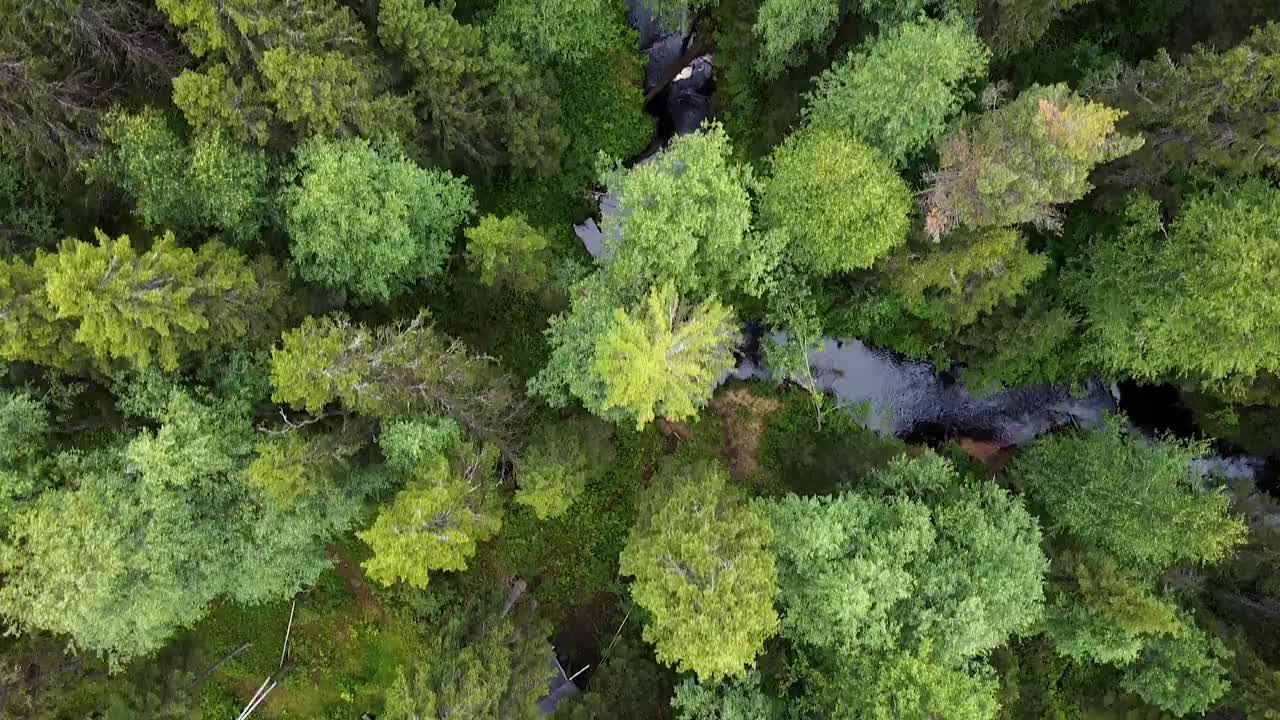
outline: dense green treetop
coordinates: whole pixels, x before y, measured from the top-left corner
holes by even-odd
[[[572,310],[553,319],[548,333],[553,347],[550,363],[529,383],[530,391],[558,407],[567,403],[570,396],[576,397],[589,410],[602,418],[642,428],[657,416],[679,419],[691,417],[708,401],[715,386],[734,366],[733,352],[740,333],[732,310],[714,301],[693,304],[677,295],[671,281],[651,291],[632,306],[619,305],[620,293],[609,288],[604,273],[596,273],[575,288]]]
[[[792,496],[765,504],[776,533],[775,546],[779,555],[784,635],[847,655],[909,647],[929,647],[941,662],[957,662],[986,652],[1004,642],[1011,634],[1028,631],[1041,616],[1043,600],[1041,585],[1046,566],[1037,525],[1020,503],[1001,490],[963,480],[948,462],[933,454],[916,459],[901,458],[870,479],[869,484],[887,496],[849,494],[804,498]]]
[[[788,67],[803,63],[809,50],[821,47],[831,39],[842,9],[840,0],[764,0],[760,4],[757,19],[752,31],[761,39],[761,54],[756,63],[757,72],[766,77],[777,76]]]
[[[443,622],[436,624],[418,663],[412,668],[401,668],[393,684],[387,689],[384,714],[388,720],[448,720],[470,718],[477,720],[537,720],[541,715],[535,702],[547,692],[547,683],[554,674],[555,653],[548,640],[553,628],[536,613],[536,601],[509,594],[505,600],[493,593],[482,593],[480,597],[450,611]]]
[[[226,345],[243,337],[271,313],[262,313],[277,300],[282,286],[268,259],[254,263],[217,241],[209,241],[195,251],[178,246],[172,232],[156,237],[148,251],[139,253],[126,235],[113,240],[97,230],[97,245],[68,238],[56,254],[39,256],[33,269],[18,261],[7,268],[12,296],[10,312],[24,313],[28,321],[15,327],[5,352],[9,357],[69,368],[90,359],[100,365],[122,358],[142,367],[154,361],[169,371],[176,368],[182,355]],[[73,327],[75,347],[62,342],[57,348],[47,346],[53,336],[65,337]]]
[[[652,289],[642,306],[629,312],[616,308],[609,328],[598,342],[593,370],[602,379],[605,389],[604,406],[635,417],[637,429],[641,429],[659,414],[671,420],[682,420],[692,416],[709,400],[714,384],[734,366],[733,350],[741,337],[732,310],[714,302],[685,307],[671,284]]]
[[[617,46],[622,38],[634,43],[634,37],[625,22],[625,4],[611,0],[502,0],[486,25],[488,32],[527,54],[530,58],[545,62],[578,65],[598,57],[603,52]]]
[[[399,54],[413,81],[413,100],[423,121],[420,131],[436,157],[453,165],[490,171],[503,164],[547,174],[558,168],[565,141],[559,126],[559,105],[543,74],[519,57],[511,47],[502,42],[486,42],[481,28],[457,22],[448,6],[421,3],[416,0],[382,0],[377,13],[378,35],[385,47]]]
[[[373,557],[363,563],[368,576],[387,586],[401,580],[419,588],[426,588],[431,570],[462,571],[476,551],[477,543],[492,537],[501,526],[501,504],[494,487],[498,454],[496,446],[482,446],[463,439],[454,420],[446,420],[453,430],[439,429],[433,421],[418,420],[391,431],[383,440],[389,463],[407,475],[407,485],[382,509],[371,527],[357,535],[373,549]],[[417,460],[413,466],[403,470],[410,460]]]
[[[1084,545],[1102,550],[1135,569],[1163,568],[1178,562],[1211,563],[1223,559],[1247,532],[1241,519],[1230,511],[1230,499],[1225,493],[1199,490],[1189,461],[1206,453],[1205,446],[1165,438],[1150,442],[1129,434],[1119,420],[1111,420],[1103,430],[1046,436],[1038,441],[1016,459],[1011,472],[1043,514],[1046,526],[1051,532],[1065,534]]]
[[[801,130],[787,139],[770,157],[770,172],[762,187],[759,218],[767,227],[785,230],[789,238],[788,255],[803,267],[821,275],[865,269],[906,240],[913,204],[910,189],[881,153],[863,144],[845,131],[815,128]]]
[[[742,676],[762,651],[765,641],[777,631],[778,617],[773,605],[778,586],[775,562],[767,547],[772,534],[767,521],[729,486],[728,473],[717,464],[705,463],[694,466],[667,468],[658,489],[647,497],[618,562],[621,575],[634,577],[631,597],[653,617],[644,629],[644,639],[654,644],[659,661],[695,673],[702,682]]]
[[[456,419],[468,433],[500,446],[506,455],[514,450],[513,437],[524,420],[525,406],[508,376],[500,373],[489,358],[474,354],[459,341],[450,339],[434,328],[425,312],[408,323],[370,328],[352,323],[345,316],[308,317],[300,327],[284,333],[282,346],[272,351],[273,398],[316,415],[337,400],[348,412],[375,417],[394,417],[416,414],[441,414]]]
[[[1256,375],[1280,373],[1280,294],[1259,290],[1272,287],[1280,265],[1280,190],[1260,178],[1237,185],[1229,183],[1190,197],[1168,230],[1163,226],[1157,202],[1142,194],[1132,198],[1118,232],[1094,240],[1073,280],[1073,289],[1085,311],[1085,336],[1096,362],[1109,371],[1149,381],[1177,377],[1229,395],[1247,387]]]
[[[288,595],[312,583],[330,562],[323,546],[354,520],[371,485],[365,476],[352,477],[343,487],[314,492],[286,511],[244,486],[242,470],[253,450],[252,431],[244,408],[221,399],[212,405],[175,390],[158,418],[159,430],[142,432],[125,445],[90,453],[72,453],[59,458],[59,471],[67,482],[62,489],[45,492],[16,516],[0,558],[7,580],[0,592],[0,607],[23,627],[68,635],[76,646],[120,662],[155,651],[180,629],[203,617],[211,601],[225,593],[248,603]]]
[[[1120,69],[1116,75],[1098,80],[1092,92],[1130,113],[1122,125],[1140,130],[1147,138],[1144,148],[1126,160],[1118,179],[1131,184],[1151,184],[1174,172],[1184,172],[1199,165],[1243,176],[1280,167],[1280,136],[1273,111],[1280,89],[1280,23],[1272,22],[1261,26],[1239,45],[1219,52],[1203,45],[1176,61],[1163,49],[1151,60]]]
[[[1215,705],[1226,693],[1230,685],[1226,677],[1227,669],[1225,662],[1230,660],[1231,654],[1217,637],[1209,636],[1191,624],[1180,634],[1161,637],[1150,644],[1136,662],[1126,668],[1120,682],[1121,687],[1138,695],[1148,702],[1169,712],[1178,717],[1204,713]]]
[[[944,717],[948,720],[993,720],[999,707],[996,695],[998,682],[990,668],[981,662],[968,667],[938,662],[927,649],[920,652],[902,651],[883,653],[866,653],[839,659],[834,669],[821,673],[809,668],[804,674],[808,687],[806,700],[834,720],[896,720],[907,717],[929,718]]]
[[[104,117],[103,133],[112,148],[92,160],[87,167],[89,176],[96,181],[119,184],[134,200],[138,214],[147,225],[195,229],[210,227],[224,229],[235,241],[255,240],[265,222],[269,198],[267,160],[262,150],[240,146],[219,129],[200,132],[189,142],[182,138],[175,127],[158,111],[148,108],[137,114],[113,112]]]
[[[650,161],[605,175],[608,190],[620,198],[621,210],[605,216],[601,227],[614,255],[605,265],[612,284],[636,293],[671,280],[682,296],[690,294],[697,300],[713,295],[725,296],[738,289],[750,292],[758,278],[770,269],[776,259],[768,256],[750,234],[751,208],[747,187],[751,182],[750,169],[734,163],[727,135],[719,125],[711,125],[703,130],[675,138],[669,147]]]
[[[878,149],[899,166],[913,154],[941,137],[948,122],[973,95],[969,85],[985,75],[990,53],[968,27],[958,23],[924,20],[901,25],[877,37],[860,52],[853,53],[818,77],[803,114],[810,125],[848,131]]]
[[[939,143],[941,164],[926,201],[926,229],[936,238],[960,224],[971,228],[1028,223],[1055,229],[1060,223],[1057,206],[1080,199],[1093,188],[1088,179],[1095,166],[1130,153],[1142,145],[1142,139],[1117,134],[1115,126],[1124,113],[1084,99],[1064,85],[1030,87],[1005,106],[988,111],[950,130]]]
[[[184,113],[189,124],[197,128],[222,128],[241,141],[267,144],[286,127],[302,138],[314,135],[381,137],[406,131],[414,122],[403,99],[385,93],[385,70],[376,62],[368,42],[368,34],[351,9],[331,0],[158,0],[157,5],[167,15],[193,53],[206,61],[200,69],[185,69],[174,81],[174,102]]]
[[[499,284],[505,284],[521,290],[531,291],[539,288],[548,278],[550,271],[546,237],[530,225],[523,214],[518,213],[501,218],[491,215],[484,216],[477,225],[465,230],[468,268],[480,275],[481,282],[490,287]]]
[[[282,192],[292,253],[299,274],[305,279],[348,291],[360,302],[384,302],[411,284],[440,274],[458,227],[474,212],[473,193],[467,181],[443,171],[420,168],[394,149],[374,147],[360,139],[337,141],[316,139],[301,146],[297,153],[299,182]]]
[[[523,455],[518,473],[519,487],[514,496],[515,502],[528,506],[540,520],[560,516],[585,489],[587,483],[596,480],[606,472],[614,460],[615,454],[608,425],[588,416],[579,416],[570,419],[541,425],[535,430]]]

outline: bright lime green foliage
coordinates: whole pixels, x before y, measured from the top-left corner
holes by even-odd
[[[496,492],[494,475],[498,454],[495,446],[479,447],[456,436],[457,442],[425,457],[409,473],[408,483],[380,513],[370,528],[357,535],[373,549],[374,556],[363,563],[369,577],[387,586],[401,580],[415,587],[426,588],[430,571],[457,571],[466,569],[468,560],[475,555],[477,544],[494,536],[501,526],[501,500]]]
[[[531,58],[547,63],[582,64],[617,46],[623,38],[635,43],[626,26],[626,5],[612,0],[501,0],[485,29]]]
[[[740,337],[732,310],[714,302],[700,304],[691,308],[682,306],[673,285],[669,283],[661,288],[652,288],[643,306],[630,312],[615,308],[611,327],[599,338],[592,370],[602,379],[606,391],[604,402],[606,410],[616,409],[636,419],[637,431],[659,415],[674,421],[693,417],[709,399],[715,383],[734,366],[733,350]]]
[[[515,501],[529,507],[540,520],[558,517],[580,496],[589,482],[602,476],[609,468],[616,455],[609,434],[608,426],[588,416],[580,416],[569,420],[546,423],[536,430],[521,460],[518,477],[519,487],[514,496]]]
[[[942,664],[925,649],[919,653],[906,651],[859,655],[841,661],[833,674],[808,678],[814,698],[832,720],[899,720],[903,718],[945,718],[949,720],[993,720],[999,707],[996,695],[998,683],[991,669],[981,663],[971,667]]]
[[[1100,88],[1107,100],[1131,113],[1127,121],[1150,138],[1146,146],[1131,158],[1133,174],[1125,176],[1139,182],[1158,182],[1172,172],[1185,171],[1197,165],[1226,171],[1243,176],[1280,168],[1280,138],[1274,114],[1275,99],[1280,93],[1280,73],[1275,69],[1280,61],[1280,23],[1272,22],[1257,27],[1240,45],[1218,52],[1202,45],[1176,62],[1162,48],[1153,59],[1123,70],[1111,81]]]
[[[1139,194],[1129,204],[1123,226],[1114,235],[1095,239],[1072,286],[1086,312],[1085,336],[1094,359],[1110,371],[1142,379],[1183,378],[1228,395],[1247,388],[1256,376],[1280,373],[1280,295],[1267,291],[1280,268],[1280,189],[1260,179],[1222,187],[1191,197],[1166,233],[1156,201]]]
[[[929,20],[904,24],[876,38],[863,51],[854,53],[819,76],[803,113],[810,126],[847,131],[879,150],[897,165],[942,136],[948,122],[973,95],[970,85],[985,75],[990,53],[969,28],[961,24]]]
[[[805,129],[789,137],[770,157],[770,174],[764,184],[760,210],[761,220],[767,227],[784,229],[790,236],[789,254],[804,267],[822,275],[868,268],[879,258],[905,242],[914,205],[909,188],[882,154],[844,132],[826,129]]]
[[[534,290],[545,283],[550,272],[546,238],[528,223],[523,214],[518,213],[500,218],[487,214],[476,226],[466,229],[468,267],[478,273],[482,282],[489,287],[502,283],[523,290]]]
[[[949,131],[938,147],[941,163],[926,201],[926,228],[935,239],[960,224],[972,228],[1030,223],[1049,228],[1058,227],[1056,206],[1080,199],[1093,188],[1087,179],[1094,166],[1125,155],[1142,146],[1142,139],[1118,135],[1114,126],[1125,113],[1083,99],[1063,85],[1032,86],[1007,105],[985,113]]]
[[[350,469],[350,457],[362,448],[356,439],[338,434],[306,434],[302,432],[289,432],[283,436],[256,444],[257,456],[246,470],[246,482],[268,495],[276,502],[286,507],[305,494],[315,489],[331,486],[343,472]]]
[[[373,328],[353,324],[344,316],[306,319],[301,326],[284,334],[282,346],[272,351],[273,399],[318,415],[329,404],[338,400],[349,412],[376,417],[396,417],[415,414],[439,414],[454,418],[470,434],[501,446],[505,454],[523,418],[524,406],[507,376],[499,374],[490,359],[471,353],[462,343],[437,332],[424,312],[408,323]]]
[[[283,191],[292,254],[300,275],[307,280],[350,291],[361,302],[385,301],[414,283],[440,274],[455,232],[474,210],[473,194],[466,180],[443,171],[422,169],[394,150],[376,148],[363,140],[330,141],[317,138],[298,149],[299,184]]]
[[[213,240],[194,251],[178,246],[172,232],[156,238],[148,251],[138,254],[127,235],[114,240],[96,230],[97,246],[69,238],[55,255],[42,256],[36,265],[45,272],[45,292],[58,317],[76,321],[75,339],[99,360],[126,359],[142,368],[154,361],[167,370],[176,369],[182,355],[224,345],[246,335],[254,315],[262,312],[279,298],[280,287],[266,263],[253,266],[240,254]]]
[[[1052,435],[1042,438],[1017,457],[1011,472],[1038,507],[1043,508],[1047,529],[1104,552],[1136,570],[1161,569],[1178,562],[1214,563],[1226,557],[1247,534],[1242,520],[1230,511],[1230,499],[1225,493],[1200,491],[1188,463],[1208,450],[1204,445],[1163,439],[1152,442],[1128,434],[1120,421],[1112,420],[1104,430]]]
[[[1126,667],[1120,682],[1122,687],[1136,694],[1147,702],[1180,717],[1192,714],[1201,714],[1213,707],[1228,691],[1230,684],[1226,676],[1231,654],[1217,637],[1209,636],[1189,623],[1182,634],[1171,636],[1165,636],[1149,644],[1141,657],[1133,665]]]
[[[252,452],[254,435],[246,407],[220,399],[208,404],[176,390],[158,419],[159,429],[143,431],[125,446],[91,453],[66,453],[57,459],[63,489],[47,491],[16,517],[0,556],[7,583],[0,590],[0,608],[21,627],[68,635],[76,647],[121,662],[156,651],[178,631],[204,617],[211,602],[224,594],[246,603],[290,596],[312,583],[330,561],[323,547],[350,524],[362,509],[365,494],[374,487],[363,476],[351,477],[342,487],[310,493],[285,511],[242,483],[242,471]]]
[[[753,31],[761,39],[761,56],[757,59],[756,68],[761,75],[767,78],[775,77],[788,67],[802,64],[806,58],[806,51],[820,48],[830,41],[840,15],[842,3],[838,0],[764,0],[760,5]]]
[[[489,170],[501,164],[546,174],[558,168],[565,139],[559,128],[559,106],[538,69],[521,60],[512,48],[502,42],[486,43],[480,28],[459,23],[452,15],[452,5],[442,6],[411,0],[382,0],[378,12],[378,35],[385,47],[400,55],[413,83],[414,99],[426,138],[437,157],[452,164]]]
[[[71,371],[89,363],[89,352],[74,340],[76,328],[73,322],[59,318],[57,310],[51,303],[45,289],[45,267],[34,267],[18,258],[9,263],[0,257],[0,358],[16,361],[26,361]]]
[[[265,145],[285,127],[305,138],[313,135],[378,137],[406,130],[414,124],[403,100],[383,92],[383,72],[373,56],[364,27],[349,8],[330,0],[161,0],[156,4],[169,17],[192,52],[206,61],[199,70],[186,69],[174,81],[174,101],[195,128],[222,128],[241,141]]]
[[[659,661],[696,674],[703,683],[741,676],[763,650],[764,641],[778,630],[778,617],[773,605],[777,590],[777,570],[767,547],[772,535],[768,523],[729,486],[727,472],[717,464],[706,463],[688,467],[672,466],[638,512],[637,521],[620,556],[620,574],[635,577],[630,596],[652,616],[642,636],[654,645]]]
[[[702,131],[678,137],[657,158],[605,176],[609,191],[621,198],[621,211],[605,216],[601,226],[607,239],[620,232],[614,257],[605,265],[612,283],[639,293],[652,286],[674,281],[678,292],[700,299],[715,295],[727,295],[734,290],[755,291],[760,278],[776,260],[767,256],[749,234],[751,210],[747,187],[750,182],[749,168],[734,164],[728,137],[719,125],[712,125]]]
[[[541,717],[535,702],[547,692],[548,682],[556,671],[552,665],[555,655],[548,639],[554,629],[536,613],[536,604],[533,599],[525,600],[507,609],[504,600],[495,593],[460,608],[450,608],[443,623],[433,626],[426,650],[415,668],[401,670],[393,685],[387,689],[385,711],[378,716],[394,720],[536,720]]]
[[[1041,551],[1038,525],[1021,504],[999,488],[962,479],[949,462],[931,453],[916,459],[901,458],[864,483],[885,496],[850,494],[812,498],[789,497],[764,504],[776,534],[775,545],[779,560],[784,635],[847,656],[873,651],[892,652],[905,648],[929,648],[939,662],[958,663],[997,647],[1013,634],[1027,632],[1040,618],[1043,607],[1042,580],[1047,564]]]
[[[257,236],[264,222],[269,198],[266,158],[262,151],[240,146],[219,130],[198,133],[189,144],[160,112],[148,108],[137,114],[114,112],[105,117],[103,132],[114,147],[89,164],[89,176],[99,182],[120,184],[134,200],[137,211],[147,225],[186,228],[220,227],[237,240],[250,240]]]
[[[1103,663],[1126,664],[1136,660],[1145,643],[1158,636],[1176,634],[1184,628],[1176,604],[1156,591],[1149,577],[1121,566],[1105,554],[1094,552],[1079,553],[1064,551],[1055,560],[1055,576],[1064,580],[1061,588],[1056,589],[1046,614],[1044,628],[1057,653],[1077,660]]]

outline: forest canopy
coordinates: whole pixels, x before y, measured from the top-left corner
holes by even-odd
[[[0,718],[623,720],[978,720],[1201,717],[1276,720],[1280,690],[1280,2],[1257,0],[0,0]]]

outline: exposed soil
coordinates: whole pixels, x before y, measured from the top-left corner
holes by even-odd
[[[755,394],[747,387],[736,387],[723,392],[710,403],[710,408],[723,419],[724,435],[722,454],[733,478],[740,482],[755,478],[760,472],[759,453],[761,441],[769,416],[782,408],[782,403],[776,399]]]

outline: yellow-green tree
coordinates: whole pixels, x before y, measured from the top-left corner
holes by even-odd
[[[407,484],[379,514],[371,527],[357,535],[373,549],[373,557],[363,563],[370,577],[387,586],[402,580],[418,588],[426,588],[430,572],[466,570],[468,560],[476,553],[477,544],[495,535],[501,526],[501,499],[496,490],[497,447],[481,446],[463,439],[457,425],[449,419],[444,427],[425,421],[401,421],[401,429],[383,440],[389,463],[407,473]]]
[[[149,250],[139,253],[126,235],[113,240],[96,230],[97,245],[69,238],[55,255],[41,256],[36,265],[45,271],[45,291],[58,316],[76,322],[75,339],[96,358],[104,360],[124,359],[143,367],[154,361],[166,370],[174,370],[184,354],[226,344],[247,334],[253,318],[276,301],[281,288],[266,264],[253,266],[240,254],[214,240],[195,250],[178,246],[172,232],[156,238]]]
[[[619,558],[621,575],[634,577],[630,596],[653,617],[642,634],[654,646],[659,661],[696,674],[702,682],[743,676],[764,647],[764,642],[777,631],[779,622],[774,603],[777,592],[777,568],[768,546],[773,534],[765,518],[745,501],[729,483],[727,471],[715,463],[668,467],[638,511],[638,519]]]
[[[788,254],[809,271],[823,275],[868,268],[881,257],[906,241],[913,204],[910,189],[883,155],[845,131],[817,128],[801,130],[787,139],[770,157],[770,174],[765,181],[760,206],[761,221],[767,226],[787,231],[789,238]]]
[[[714,302],[702,303],[690,308],[682,306],[672,283],[651,289],[643,305],[629,312],[619,308],[614,310],[612,324],[599,339],[592,369],[605,385],[604,410],[616,410],[635,419],[637,429],[641,429],[658,415],[674,420],[689,418],[709,400],[716,381],[734,367],[733,351],[740,337],[732,310]]]

